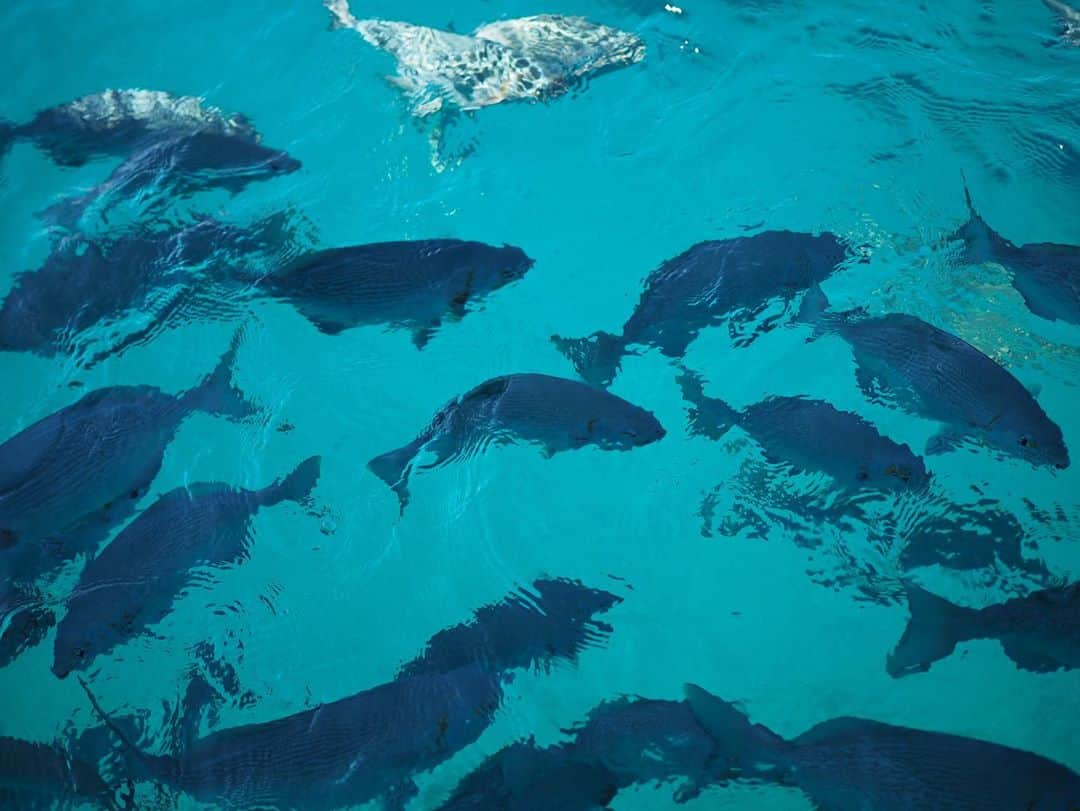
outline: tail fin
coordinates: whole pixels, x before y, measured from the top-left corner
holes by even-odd
[[[715,440],[721,438],[738,420],[738,413],[722,400],[704,395],[703,380],[698,373],[685,369],[676,379],[681,389],[683,398],[695,407],[688,409],[689,426],[691,434],[701,434]]]
[[[167,783],[174,781],[179,772],[179,765],[175,758],[169,756],[151,755],[141,750],[128,735],[102,708],[82,677],[78,677],[78,681],[86,694],[94,711],[103,723],[120,741],[130,755],[129,764],[137,775],[143,775],[147,778]]]
[[[214,371],[203,380],[200,385],[186,393],[183,398],[189,408],[227,416],[238,420],[254,413],[254,407],[245,399],[243,393],[233,385],[233,366],[241,340],[242,330],[238,330],[234,336],[230,347],[222,357]]]
[[[296,469],[282,479],[261,490],[259,494],[259,500],[262,505],[269,506],[284,501],[300,502],[309,496],[310,492],[317,484],[321,470],[321,456],[314,456],[299,464]]]
[[[570,360],[581,377],[590,384],[606,387],[612,383],[621,366],[621,358],[625,352],[625,346],[621,337],[600,331],[587,337],[576,339],[552,336],[551,340],[562,354]]]
[[[2,158],[13,144],[17,134],[17,127],[12,122],[4,120],[0,120],[0,158]]]
[[[403,514],[410,497],[408,486],[408,478],[416,454],[419,450],[419,441],[417,440],[403,447],[378,456],[369,461],[368,468],[388,485],[398,496],[400,504],[400,513]]]
[[[905,584],[911,617],[908,625],[895,648],[887,657],[886,669],[893,678],[929,670],[932,663],[949,655],[959,641],[969,638],[967,629],[978,614],[977,610],[960,607],[911,583]]]
[[[805,292],[798,311],[794,319],[796,322],[810,325],[813,329],[810,341],[827,332],[827,320],[826,316],[830,305],[829,300],[818,285],[814,285]]]
[[[359,22],[351,13],[348,0],[324,0],[324,5],[330,12],[333,18],[331,22],[331,30],[343,28],[350,28],[359,30]]]
[[[697,720],[715,741],[719,761],[717,765],[722,774],[763,775],[779,767],[783,751],[788,744],[785,740],[762,725],[752,724],[748,718],[731,704],[722,700],[695,684],[687,684],[683,686],[687,703]]]

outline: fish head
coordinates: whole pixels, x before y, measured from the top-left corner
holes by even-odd
[[[906,446],[899,446],[890,451],[876,456],[872,464],[860,469],[859,478],[869,484],[878,484],[891,489],[920,489],[929,482],[930,476],[921,457],[916,455]]]
[[[73,672],[84,670],[97,655],[105,650],[99,634],[95,633],[88,627],[65,620],[58,625],[54,646],[54,657],[52,668],[53,674],[62,679]]]
[[[624,401],[618,400],[606,404],[604,408],[588,421],[587,426],[588,441],[605,449],[628,450],[653,443],[663,438],[667,433],[658,420],[651,412]]]
[[[183,139],[177,146],[178,154],[169,158],[186,171],[209,176],[219,186],[241,188],[248,183],[296,172],[301,166],[301,162],[282,150],[274,149],[242,137],[231,137],[215,133],[204,132]]]
[[[1041,411],[1037,414],[1030,414],[996,421],[990,431],[993,442],[998,448],[1010,454],[1024,459],[1035,466],[1050,466],[1060,469],[1066,469],[1070,463],[1069,455],[1060,427],[1047,417]]]
[[[482,293],[496,290],[519,280],[532,268],[534,261],[519,248],[508,245],[496,247],[479,243],[466,242],[450,246],[453,256],[448,258],[453,262],[455,275],[467,290]]]
[[[533,588],[539,597],[539,605],[546,616],[554,618],[559,621],[573,620],[578,621],[591,619],[595,614],[604,612],[622,602],[621,598],[605,590],[588,587],[578,581],[564,578],[540,578],[533,582]]]

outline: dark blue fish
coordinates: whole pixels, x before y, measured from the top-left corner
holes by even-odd
[[[718,439],[733,426],[741,427],[759,444],[770,459],[781,460],[800,470],[820,471],[832,477],[840,486],[850,489],[873,488],[877,489],[922,488],[929,482],[929,475],[922,460],[905,444],[897,443],[881,434],[868,422],[856,414],[838,410],[827,402],[801,397],[771,397],[738,411],[719,399],[705,396],[700,376],[685,371],[678,379],[684,396],[695,407],[689,411],[691,432]]]
[[[849,256],[844,243],[828,231],[819,236],[786,231],[769,231],[754,236],[700,243],[660,266],[648,276],[639,303],[618,336],[599,331],[586,338],[572,339],[553,336],[554,343],[573,363],[579,374],[592,384],[607,386],[612,382],[629,347],[636,345],[656,347],[667,357],[680,358],[701,330],[729,318],[753,316],[774,299],[788,301],[801,291],[828,278]]]
[[[72,228],[92,206],[103,216],[119,201],[138,197],[148,197],[151,208],[159,209],[177,198],[208,190],[221,189],[236,194],[253,182],[266,180],[294,172],[300,168],[300,162],[283,151],[266,147],[256,142],[208,132],[198,133],[168,140],[156,141],[133,153],[101,184],[82,195],[64,199],[46,209],[42,216],[50,222]]]
[[[47,356],[78,349],[86,332],[129,313],[151,310],[154,300],[168,291],[172,301],[158,312],[148,326],[123,339],[121,347],[138,341],[157,329],[199,281],[207,264],[223,265],[239,263],[244,253],[279,247],[287,238],[283,217],[273,216],[242,228],[209,219],[161,231],[139,228],[112,238],[97,240],[75,235],[61,240],[38,271],[20,273],[0,307],[0,349],[30,351]]]
[[[717,780],[744,779],[775,782],[801,789],[815,807],[835,811],[908,811],[912,809],[968,809],[982,811],[1074,811],[1080,803],[1080,776],[1065,766],[1033,753],[967,737],[896,726],[860,718],[842,717],[823,722],[789,741],[761,725],[753,724],[738,709],[694,685],[686,685],[687,700],[699,720],[717,742],[719,750],[715,769]]]
[[[0,736],[0,807],[14,809],[46,809],[93,806],[113,808],[112,792],[93,766],[69,754],[57,746]]]
[[[951,236],[951,240],[961,240],[964,244],[961,260],[968,264],[996,263],[1004,267],[1011,273],[1013,286],[1020,293],[1029,309],[1038,316],[1051,320],[1060,320],[1080,325],[1080,246],[1046,243],[1036,243],[1017,246],[994,231],[978,213],[973,205],[969,191],[965,186],[965,196],[970,215],[969,221]]]
[[[412,775],[430,770],[476,740],[490,724],[503,699],[503,685],[511,670],[522,667],[550,639],[556,643],[545,652],[548,661],[572,656],[591,635],[592,607],[613,605],[619,599],[569,581],[547,581],[559,584],[557,602],[579,606],[577,610],[547,612],[547,590],[538,583],[536,593],[529,595],[538,610],[523,625],[518,595],[478,613],[473,623],[444,631],[429,643],[428,651],[393,681],[282,719],[227,729],[193,740],[178,756],[139,753],[127,733],[105,715],[87,688],[87,692],[99,715],[126,744],[135,774],[182,790],[204,802],[238,808],[282,808],[327,809],[356,805],[380,798],[388,807],[401,808],[417,791]],[[580,598],[567,592],[581,589]]]
[[[510,246],[497,247],[453,238],[371,244],[325,250],[302,257],[281,271],[258,281],[259,288],[292,304],[321,331],[331,335],[359,325],[381,324],[411,330],[416,347],[422,348],[446,318],[458,319],[482,303],[488,294],[523,277],[534,263],[521,249]]]
[[[22,584],[29,586],[64,560],[92,549],[108,529],[128,516],[159,470],[165,450],[179,426],[191,412],[202,411],[238,418],[249,415],[252,409],[232,383],[232,366],[237,348],[236,341],[213,372],[196,387],[177,396],[149,386],[117,386],[94,390],[73,404],[43,418],[0,445],[0,594]]]
[[[887,671],[894,677],[927,671],[933,663],[951,654],[958,643],[978,639],[998,639],[1006,655],[1022,669],[1037,672],[1080,668],[1080,582],[1066,586],[1042,590],[981,609],[966,608],[956,605],[913,584],[906,585],[909,608],[911,616],[908,626],[893,652],[887,657]]]
[[[0,667],[4,667],[18,657],[23,651],[35,646],[42,641],[55,622],[55,615],[52,609],[48,607],[37,592],[25,586],[13,586],[9,585],[0,587]]]
[[[503,444],[518,441],[539,445],[547,458],[558,452],[594,445],[607,450],[627,450],[659,440],[666,432],[651,413],[607,392],[571,380],[540,374],[515,374],[491,379],[453,400],[440,410],[429,425],[410,444],[372,459],[367,466],[399,495],[402,512],[409,499],[408,478],[422,450],[434,454],[434,460],[421,468],[442,466],[460,457],[482,452],[490,443]]]
[[[170,614],[175,599],[192,581],[192,569],[198,566],[221,566],[244,561],[252,540],[250,522],[257,510],[283,502],[304,500],[317,483],[320,469],[319,456],[307,460],[285,479],[255,491],[234,488],[224,484],[206,483],[174,489],[163,495],[126,527],[87,565],[67,603],[67,613],[57,626],[53,672],[61,679],[73,670],[86,668],[97,656],[105,654]]]
[[[814,325],[815,334],[832,333],[846,341],[854,351],[859,386],[870,399],[882,397],[906,410],[943,424],[943,430],[928,443],[927,454],[944,453],[971,439],[1034,464],[1066,468],[1070,460],[1060,427],[1048,417],[1030,392],[1004,368],[961,339],[911,315],[897,313],[867,318],[859,313],[827,313],[828,301],[817,287],[806,294],[798,318]]]
[[[248,119],[241,115],[227,115],[217,108],[205,106],[199,99],[143,89],[115,90],[111,89],[41,111],[25,124],[18,125],[0,121],[0,156],[16,140],[28,140],[48,154],[58,165],[79,166],[96,157],[125,155],[152,142],[205,132],[257,143],[260,137]]]

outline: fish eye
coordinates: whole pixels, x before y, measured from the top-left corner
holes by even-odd
[[[86,649],[83,647],[78,647],[73,650],[75,656],[79,659],[84,659],[86,656]]]
[[[1023,447],[1029,446],[1030,442],[1028,437],[1024,436],[1019,439],[1019,444]]]

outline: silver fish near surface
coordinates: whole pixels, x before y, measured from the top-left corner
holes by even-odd
[[[543,14],[488,23],[468,36],[405,22],[356,18],[350,11],[348,0],[324,0],[333,17],[335,27],[355,29],[368,43],[396,57],[398,73],[389,80],[407,93],[413,103],[413,114],[423,117],[442,110],[445,104],[467,112],[506,101],[547,99],[566,93],[575,82],[600,72],[634,64],[645,58],[645,44],[636,35],[589,21],[582,17]]]

